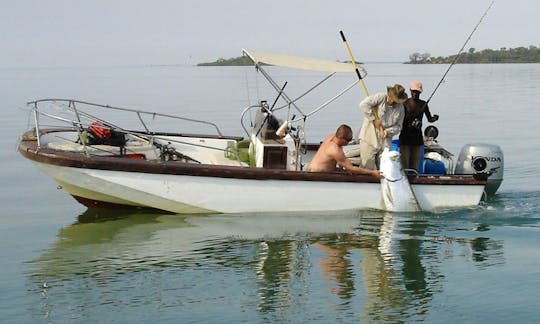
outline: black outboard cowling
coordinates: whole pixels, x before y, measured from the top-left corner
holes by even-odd
[[[486,192],[489,196],[495,194],[503,181],[504,165],[504,155],[499,145],[480,143],[468,144],[461,149],[455,168],[455,174],[479,174],[486,173],[489,175],[486,187]]]

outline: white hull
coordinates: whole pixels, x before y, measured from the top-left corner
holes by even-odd
[[[429,185],[417,184],[411,186],[413,190],[416,199],[421,209],[428,211],[448,207],[464,207],[477,206],[484,195],[484,186],[456,185],[451,186],[443,185]]]
[[[35,162],[39,168],[53,179],[72,195],[94,201],[124,205],[155,208],[176,213],[216,213],[273,212],[296,211],[331,211],[357,209],[385,209],[382,199],[380,183],[374,183],[286,180],[263,180],[146,173],[65,167]],[[457,208],[475,206],[481,200],[484,188],[480,185],[449,186],[445,185],[425,185],[417,184],[411,186],[422,210],[431,211],[441,208]]]

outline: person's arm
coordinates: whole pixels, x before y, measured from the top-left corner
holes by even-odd
[[[384,93],[378,93],[371,96],[366,97],[365,99],[360,102],[359,106],[364,115],[364,118],[373,124],[375,130],[379,130],[379,136],[385,137],[386,135],[382,127],[381,121],[378,115],[379,106],[385,102],[387,95]]]
[[[427,103],[425,103],[425,106],[424,113],[426,116],[429,122],[432,123],[438,120],[439,118],[440,117],[436,114],[435,114],[432,116]]]
[[[354,166],[346,157],[342,149],[340,148],[341,149],[336,149],[333,153],[335,159],[338,165],[339,165],[348,172],[351,173],[361,174],[375,176],[373,177],[379,178],[383,178],[378,170],[373,170]]]
[[[386,100],[386,94],[382,93],[379,93],[372,95],[365,98],[359,103],[360,110],[364,113],[364,118],[366,118],[370,121],[374,121],[375,120],[375,116],[373,112],[373,108],[374,109],[378,110],[378,106]]]

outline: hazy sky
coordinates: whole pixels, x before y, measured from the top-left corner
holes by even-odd
[[[406,61],[412,52],[429,53],[433,56],[448,56],[458,51],[492,0],[410,0],[406,1],[388,0],[272,0],[218,0],[214,1],[184,0],[0,0],[0,26],[1,34],[0,67],[159,64],[193,64],[241,55],[241,48],[331,59],[348,59],[339,35],[340,30],[344,31],[357,60],[364,61]],[[540,46],[540,0],[497,0],[467,46],[477,49],[526,46]]]

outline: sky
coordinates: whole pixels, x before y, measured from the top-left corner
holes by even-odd
[[[356,60],[366,62],[405,62],[413,52],[428,53],[434,56],[449,56],[457,53],[493,0],[407,0],[304,0],[217,0],[213,1],[193,0],[0,0],[0,67],[35,67],[173,64],[188,65],[240,56],[242,48],[284,54],[343,60],[349,59],[338,32],[343,29]],[[465,48],[490,49],[540,46],[540,0],[496,0]]]

